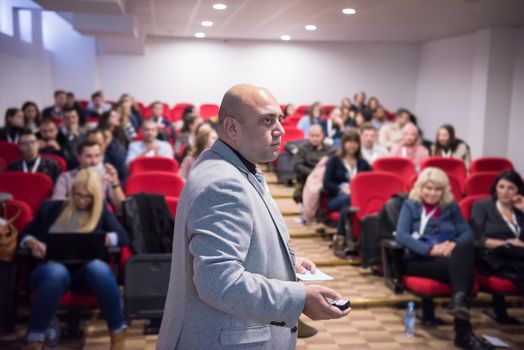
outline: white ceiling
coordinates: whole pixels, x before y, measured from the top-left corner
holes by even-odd
[[[489,27],[516,27],[524,25],[524,0],[287,0],[85,0],[34,0],[47,10],[67,12],[64,16],[82,33],[111,41],[116,36],[122,37],[124,31],[141,42],[148,36],[193,37],[196,32],[205,32],[207,38],[218,39],[268,40],[278,40],[282,34],[289,34],[293,40],[308,41],[345,41],[388,42],[420,42],[465,34]],[[217,11],[211,7],[216,1],[228,5],[227,10]],[[356,9],[356,15],[343,15],[341,10],[348,7]],[[214,27],[204,28],[200,23],[205,20],[214,21]],[[305,24],[314,24],[319,28],[312,32],[304,30]],[[115,33],[110,32],[115,26]],[[117,16],[123,17],[119,22]]]

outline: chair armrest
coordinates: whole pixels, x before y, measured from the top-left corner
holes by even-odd
[[[394,240],[386,239],[382,239],[380,242],[380,246],[383,248],[393,250],[403,250],[404,248],[401,244]]]
[[[384,265],[384,277],[386,286],[390,288],[394,293],[398,294],[402,293],[404,289],[402,284],[403,270],[403,261],[404,249],[402,245],[393,240],[383,239],[380,242],[382,256],[382,260]]]

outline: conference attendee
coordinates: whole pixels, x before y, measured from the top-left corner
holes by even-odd
[[[154,121],[150,119],[143,122],[142,131],[143,140],[131,142],[129,145],[126,161],[126,165],[138,157],[149,157],[156,156],[170,158],[174,158],[173,150],[171,146],[168,142],[159,140],[157,139],[158,133],[158,127]]]
[[[385,125],[388,123],[385,110],[383,106],[379,106],[373,114],[372,116],[371,123],[375,128],[378,131]]]
[[[53,160],[39,156],[39,147],[36,135],[30,129],[26,129],[21,132],[19,139],[19,147],[22,154],[22,159],[15,161],[8,166],[8,171],[19,171],[33,173],[42,173],[50,177],[53,182],[55,182],[61,172],[57,163]]]
[[[283,111],[283,117],[286,118],[286,117],[295,115],[296,111],[296,107],[292,104],[286,104]]]
[[[470,218],[472,227],[477,239],[483,248],[479,256],[479,269],[482,274],[495,275],[512,280],[518,286],[520,295],[524,295],[524,187],[521,176],[516,171],[504,171],[497,178],[491,189],[491,198],[480,200],[474,203]]]
[[[379,144],[389,150],[396,143],[401,141],[402,137],[402,129],[406,124],[410,122],[410,113],[408,110],[401,108],[396,111],[395,116],[395,121],[391,123],[388,123],[382,126],[379,132]]]
[[[380,102],[379,102],[378,98],[373,96],[374,97],[370,97],[363,111],[367,122],[371,121],[373,114],[377,111],[380,106]]]
[[[366,94],[364,91],[360,91],[354,94],[353,103],[350,109],[356,113],[359,112],[363,111],[366,107]]]
[[[192,114],[189,114],[184,117],[183,121],[183,125],[180,133],[179,133],[175,142],[175,154],[179,155],[179,153],[189,149],[189,148],[193,146],[196,138],[196,131],[202,121],[199,117]],[[179,159],[180,163],[183,159],[183,157]]]
[[[74,156],[67,139],[60,131],[58,126],[53,119],[44,119],[40,126],[40,130],[38,134],[39,138],[39,146],[41,154],[49,154],[59,156],[65,160],[68,164],[69,170],[77,162],[73,162]]]
[[[469,318],[469,304],[471,297],[474,278],[474,260],[475,252],[473,234],[470,227],[462,216],[458,205],[454,202],[447,176],[443,171],[437,168],[429,167],[421,172],[407,200],[402,204],[396,229],[396,240],[405,247],[407,252],[403,261],[404,275],[424,277],[433,279],[451,285],[452,294],[450,307],[447,311],[454,316],[455,346],[465,349],[489,349],[473,334]]]
[[[435,143],[431,147],[431,155],[438,157],[453,158],[464,161],[466,168],[469,169],[471,158],[469,147],[461,140],[456,137],[454,127],[448,124],[444,124],[438,129]]]
[[[345,129],[344,121],[342,115],[341,109],[337,107],[330,111],[329,118],[325,122],[325,132],[326,132],[324,141],[328,144],[332,145],[336,148],[340,147],[340,142],[342,134]]]
[[[95,91],[91,96],[91,100],[87,107],[86,112],[86,118],[99,119],[103,113],[108,111],[112,108],[111,104],[105,101],[104,95],[102,91]]]
[[[114,108],[103,113],[99,121],[99,127],[104,129],[108,128],[112,131],[113,139],[117,140],[126,150],[129,144],[123,127],[121,126],[120,121],[121,120],[119,110]]]
[[[370,164],[371,164],[376,160],[380,158],[385,157],[389,155],[387,149],[379,145],[377,141],[377,131],[374,126],[370,123],[365,123],[360,127],[360,132],[362,143],[361,152],[364,159]]]
[[[295,349],[297,322],[302,312],[312,319],[327,319],[344,317],[350,309],[342,311],[328,303],[327,299],[341,299],[340,295],[331,289],[321,286],[296,282],[296,272],[315,271],[315,265],[307,259],[296,257],[288,247],[289,234],[279,210],[269,192],[262,173],[257,170],[256,164],[270,162],[276,159],[284,130],[279,122],[282,114],[278,103],[268,90],[250,85],[236,85],[226,92],[220,108],[218,132],[219,138],[212,147],[201,155],[193,167],[180,198],[175,226],[170,283],[157,345],[158,350],[187,349],[252,348],[267,349]]]
[[[143,119],[140,113],[136,107],[135,108],[135,103],[133,97],[128,94],[122,94],[119,100],[118,105],[120,108],[120,112],[122,120],[123,125],[128,133],[127,129],[130,126],[126,124],[129,122],[133,129],[137,131],[142,127]]]
[[[50,106],[46,108],[42,111],[42,115],[43,119],[50,119],[48,118],[54,119],[58,124],[62,119],[62,111],[66,103],[66,92],[62,90],[56,90],[54,93],[54,105]]]
[[[402,129],[402,138],[400,142],[395,144],[391,147],[390,156],[397,156],[407,158],[413,161],[414,164],[418,171],[422,162],[429,157],[429,153],[427,148],[422,145],[419,133],[419,129],[415,125],[411,123],[407,123]]]
[[[371,171],[372,169],[368,162],[362,158],[361,151],[361,142],[360,137],[357,131],[350,129],[343,134],[340,148],[337,154],[330,157],[326,165],[323,181],[323,190],[328,199],[328,210],[341,212],[340,218],[337,227],[336,235],[334,236],[333,249],[335,255],[344,258],[354,250],[350,245],[354,242],[352,237],[346,237],[346,212],[350,205],[351,201],[351,179],[361,172]]]
[[[20,246],[29,250],[33,257],[41,261],[31,273],[29,284],[32,291],[35,295],[30,307],[26,343],[22,349],[39,350],[43,348],[45,333],[58,308],[61,297],[69,289],[79,292],[94,293],[107,324],[111,338],[111,350],[125,350],[125,332],[126,326],[118,284],[111,268],[106,262],[98,259],[75,265],[65,265],[59,262],[45,260],[47,251],[46,245],[49,235],[76,232],[83,235],[93,232],[106,232],[106,246],[122,246],[128,244],[129,239],[125,230],[116,218],[107,208],[104,202],[99,176],[93,171],[85,169],[79,171],[72,185],[72,195],[65,201],[48,201],[43,203],[35,218],[24,231],[21,238]]]
[[[75,108],[65,107],[63,111],[63,122],[60,128],[61,134],[65,136],[69,144],[71,149],[74,150],[79,143],[84,139],[86,128],[81,126],[79,117],[78,112]]]
[[[56,182],[52,198],[58,200],[63,200],[67,199],[72,195],[71,190],[73,182],[79,171],[86,169],[90,169],[96,172],[100,177],[102,190],[104,197],[117,211],[121,210],[122,204],[126,197],[122,190],[116,169],[111,164],[103,163],[103,154],[99,144],[85,140],[78,145],[76,149],[76,156],[79,163],[78,168],[61,174]]]
[[[357,129],[357,131],[359,130],[366,121],[366,118],[363,112],[357,112],[353,120],[353,125],[350,125],[353,127]]]
[[[188,179],[187,178],[196,160],[204,150],[209,149],[213,145],[217,138],[217,134],[216,131],[210,128],[205,128],[200,130],[197,134],[196,141],[194,147],[190,152],[184,159],[180,165],[178,175],[184,179]]]
[[[127,143],[131,143],[137,138],[139,129],[141,129],[135,126],[138,125],[138,121],[132,121],[134,115],[131,108],[132,104],[128,99],[123,99],[125,100],[119,102],[117,106],[118,113],[120,118],[119,123],[124,132]]]
[[[23,113],[20,109],[16,108],[8,108],[5,113],[4,127],[0,128],[0,141],[5,141],[14,144],[18,144],[21,132],[24,128],[25,122]]]
[[[39,127],[42,120],[42,117],[39,110],[38,106],[34,102],[30,101],[26,101],[22,106],[22,111],[24,115],[25,127],[27,129],[29,129],[35,133],[39,132]]]
[[[119,142],[113,139],[112,133],[109,127],[103,128],[102,126],[89,131],[86,136],[86,139],[92,142],[99,144],[103,157],[103,162],[112,165],[117,170],[119,179],[121,183],[125,183],[128,173],[126,163],[127,152],[123,146],[121,146]]]
[[[320,102],[314,102],[310,107],[307,114],[301,117],[297,124],[297,128],[303,131],[304,135],[304,138],[308,139],[308,135],[310,126],[320,124],[322,126],[324,121],[321,119],[322,111]]]
[[[318,163],[323,156],[331,156],[336,150],[330,145],[326,145],[324,142],[324,134],[320,125],[312,125],[309,130],[308,142],[300,146],[296,155],[294,165],[294,169],[297,181],[293,195],[295,202],[302,203],[302,194],[303,188],[308,176]]]
[[[175,130],[168,118],[163,115],[164,110],[164,106],[162,102],[157,101],[152,104],[152,115],[151,119],[156,123],[159,129],[159,137],[161,140],[168,141],[175,138],[176,135]]]
[[[352,105],[352,102],[350,98],[349,97],[345,97],[343,98],[342,98],[340,106],[341,109],[345,107],[346,108],[350,109]]]
[[[73,92],[68,92],[66,95],[66,101],[64,111],[65,113],[65,109],[74,109],[76,112],[78,116],[80,125],[85,125],[86,121],[85,112],[78,101],[77,101]]]

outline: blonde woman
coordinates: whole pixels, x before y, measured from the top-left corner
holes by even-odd
[[[450,284],[452,288],[452,295],[451,304],[448,312],[454,316],[455,334],[455,346],[466,349],[486,349],[481,341],[473,334],[469,320],[469,301],[471,297],[474,275],[474,248],[472,231],[462,216],[459,208],[454,200],[446,174],[440,169],[429,167],[421,172],[408,200],[404,202],[400,212],[396,230],[396,240],[404,246],[407,251],[404,262],[404,274],[414,276],[426,277]]]
[[[217,138],[217,134],[215,130],[210,128],[201,128],[200,132],[198,133],[196,138],[194,150],[190,154],[185,157],[180,166],[179,173],[178,173],[183,179],[187,179],[189,175],[191,169],[196,160],[203,151],[209,148],[213,145]]]
[[[34,269],[30,278],[30,286],[36,297],[30,309],[26,349],[42,349],[45,337],[44,333],[57,310],[60,298],[68,289],[95,293],[111,334],[111,350],[124,349],[124,331],[126,327],[119,290],[114,274],[106,262],[99,260],[93,260],[82,266],[68,267],[56,262],[43,262]],[[46,242],[48,235],[63,232],[77,232],[84,235],[94,231],[107,231],[106,244],[110,246],[121,246],[128,243],[127,233],[112,213],[107,210],[103,197],[99,175],[92,171],[85,169],[79,171],[72,185],[71,196],[67,201],[49,201],[44,203],[39,210],[36,217],[23,233],[20,244],[22,248],[27,248],[36,259],[44,259],[46,255]]]

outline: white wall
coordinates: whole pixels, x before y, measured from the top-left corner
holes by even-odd
[[[524,143],[523,139],[524,125],[524,28],[521,28],[516,35],[515,44],[513,83],[511,101],[510,117],[508,135],[508,156],[513,162],[520,174],[524,174]]]
[[[377,95],[386,107],[393,110],[401,106],[414,108],[418,53],[418,46],[411,44],[395,44],[264,42],[193,40],[158,38],[148,38],[145,56],[119,56],[105,55],[99,56],[99,71],[100,83],[109,98],[115,99],[123,92],[128,92],[147,103],[159,98],[171,104],[186,101],[198,104],[205,102],[219,103],[227,88],[237,83],[248,82],[268,87],[282,103],[309,104],[317,99],[326,104],[338,104],[343,96],[352,96],[356,91],[364,89],[370,95]]]

